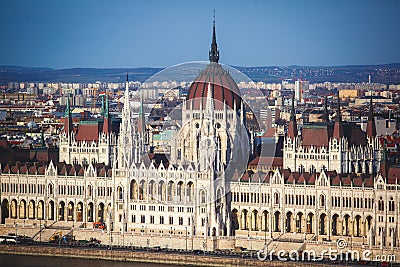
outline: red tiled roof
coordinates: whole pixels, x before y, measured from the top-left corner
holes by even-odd
[[[388,170],[387,177],[387,183],[392,184],[399,184],[400,182],[400,167],[396,167],[398,166],[394,167],[390,167]]]
[[[328,132],[326,128],[304,128],[302,132],[302,140],[303,138],[302,144],[306,146],[316,146],[320,147],[323,146],[327,147],[328,145],[329,139]]]
[[[239,89],[237,85],[228,72],[223,69],[219,64],[215,63],[210,63],[197,77],[190,87],[189,94],[188,92],[187,100],[194,100],[192,101],[187,101],[189,107],[192,103],[194,109],[200,109],[200,99],[203,98],[203,108],[205,108],[205,100],[207,96],[208,92],[208,84],[210,83],[213,88],[212,93],[213,93],[214,105],[215,109],[223,109],[223,103],[225,102],[229,107],[233,109],[234,103],[236,101],[236,107],[240,109],[241,99],[241,94]]]
[[[81,124],[83,123],[79,124],[79,125],[75,139],[78,141],[98,141],[98,137],[100,131],[101,132],[100,124],[98,123],[94,124]]]
[[[261,166],[281,167],[283,166],[283,157],[267,157],[259,156],[252,160],[248,165],[252,167]]]
[[[249,182],[250,178],[248,172],[245,172],[240,179],[240,182]]]

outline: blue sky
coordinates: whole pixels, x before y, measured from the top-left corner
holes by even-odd
[[[211,40],[213,9],[216,9],[217,40],[220,51],[220,62],[231,65],[250,66],[375,64],[400,62],[400,22],[398,18],[400,11],[400,1],[336,0],[327,0],[227,1],[184,1],[140,0],[136,1],[110,0],[71,0],[67,1],[41,0],[0,0],[0,65],[40,66],[57,68],[80,67],[166,67],[188,61],[208,60],[208,51]]]

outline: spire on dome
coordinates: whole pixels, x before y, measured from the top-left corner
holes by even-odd
[[[373,106],[372,93],[371,91],[370,102],[370,107],[368,119],[366,133],[367,133],[367,137],[373,138],[377,135],[376,130],[375,119],[374,121]]]
[[[213,32],[211,48],[209,52],[209,58],[210,62],[213,62],[218,63],[219,59],[219,51],[217,47],[216,37],[215,24],[215,9],[214,11],[213,28]]]

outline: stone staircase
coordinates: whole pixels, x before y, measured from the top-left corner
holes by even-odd
[[[263,250],[269,253],[273,252],[271,253],[274,255],[278,255],[278,253],[284,253],[285,256],[289,253],[294,252],[302,252],[304,249],[306,244],[306,240],[312,240],[315,236],[312,234],[296,233],[284,233],[271,240]]]

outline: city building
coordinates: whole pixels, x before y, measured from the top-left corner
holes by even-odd
[[[338,104],[336,120],[304,125],[298,130],[293,97],[290,119],[286,137],[270,134],[263,136],[274,144],[282,138],[282,160],[259,158],[247,167],[251,136],[246,128],[245,109],[239,89],[231,76],[220,66],[214,22],[211,48],[209,52],[209,64],[192,83],[186,100],[183,104],[181,128],[171,140],[171,157],[150,153],[142,100],[138,118],[134,119],[127,80],[119,134],[112,133],[107,100],[104,106],[103,122],[81,122],[77,128],[73,128],[69,100],[66,107],[64,128],[60,138],[60,162],[40,163],[27,163],[11,162],[1,165],[1,224],[45,222],[46,225],[55,225],[60,222],[90,228],[92,222],[104,222],[108,231],[135,238],[135,242],[144,243],[152,238],[154,244],[169,236],[169,247],[183,248],[184,244],[174,240],[184,236],[193,239],[192,248],[210,250],[240,247],[252,248],[253,240],[259,245],[287,240],[296,240],[294,249],[300,249],[305,240],[333,242],[340,238],[349,237],[354,244],[398,248],[400,240],[399,214],[400,210],[400,168],[389,167],[385,144],[381,145],[376,133],[372,102],[366,132],[354,124],[342,122],[340,114],[340,100]]]

